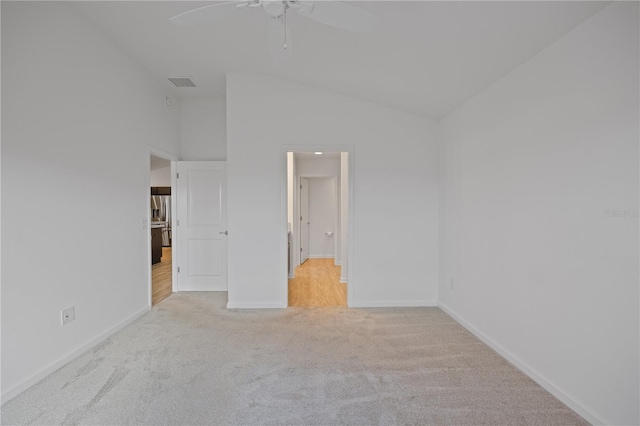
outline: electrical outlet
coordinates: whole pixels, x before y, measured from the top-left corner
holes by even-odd
[[[75,320],[75,307],[71,307],[61,311],[62,323],[62,325],[66,325],[70,322]]]

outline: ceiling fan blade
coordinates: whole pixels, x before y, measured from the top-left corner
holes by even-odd
[[[229,1],[205,6],[181,13],[170,18],[170,22],[179,26],[194,26],[229,17],[233,15],[239,7],[248,3],[248,2]]]
[[[269,18],[268,27],[268,38],[269,50],[272,58],[276,63],[280,63],[291,60],[292,54],[292,44],[291,33],[286,22],[284,15],[282,16]]]
[[[322,0],[314,2],[298,2],[301,6],[296,8],[299,14],[313,20],[326,25],[345,30],[364,33],[373,31],[379,20],[378,16],[369,11],[353,5],[342,2],[329,0]]]

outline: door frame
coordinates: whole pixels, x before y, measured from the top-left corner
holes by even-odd
[[[178,156],[174,155],[151,146],[148,146],[147,158],[150,160],[151,155],[162,158],[170,161],[171,185],[171,207],[172,251],[172,293],[177,292],[177,248],[173,241],[176,241],[177,230],[176,223],[177,201],[175,196],[177,185],[176,177]],[[151,214],[149,204],[151,171],[149,161],[147,164],[147,188],[145,201],[146,217],[147,251],[148,291],[148,306],[152,307],[152,267],[151,263],[152,259],[151,244]]]
[[[347,273],[347,307],[352,306],[356,285],[354,278],[354,262],[353,251],[355,239],[354,232],[354,178],[355,174],[354,161],[354,147],[350,145],[283,145],[280,150],[281,190],[281,240],[280,244],[282,280],[281,296],[284,306],[289,306],[288,299],[288,281],[289,277],[288,262],[288,205],[287,201],[288,189],[288,182],[287,153],[312,153],[317,151],[330,152],[348,152],[348,200],[347,253],[348,268]],[[299,183],[297,179],[294,183],[294,211],[298,201]],[[328,176],[298,175],[297,177],[333,177],[336,175]],[[296,249],[300,247],[294,247],[294,254]],[[296,222],[294,219],[294,227]]]
[[[310,201],[309,183],[310,176],[297,175],[297,180],[294,179],[294,193],[298,195],[293,197],[299,202],[296,205],[294,202],[294,218],[297,222],[297,228],[293,223],[294,248],[293,276],[295,279],[295,268],[303,263],[302,259],[303,247],[302,240],[303,236],[302,227],[302,213],[302,193],[303,179],[307,179],[307,221],[310,213],[309,209]],[[309,258],[309,248],[310,242],[309,221],[307,224],[307,261]],[[295,160],[295,152],[294,154],[294,162]]]

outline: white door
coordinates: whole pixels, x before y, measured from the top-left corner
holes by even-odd
[[[178,178],[177,183],[177,209],[178,275],[178,291],[227,291],[227,243],[226,190],[226,162],[210,161],[185,161],[177,163]]]
[[[300,178],[300,250],[301,254],[300,261],[301,264],[307,260],[309,256],[309,191],[308,193],[309,187],[308,179],[304,178]]]

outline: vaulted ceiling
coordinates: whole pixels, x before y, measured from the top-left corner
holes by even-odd
[[[554,2],[499,1],[495,2],[360,1],[353,4],[374,12],[381,20],[373,33],[353,33],[320,24],[290,12],[288,19],[293,42],[293,54],[289,61],[274,61],[267,45],[267,17],[262,9],[241,10],[229,19],[193,27],[177,27],[168,22],[172,15],[216,2],[164,1],[111,2],[107,1],[70,2],[72,7],[105,33],[129,55],[170,87],[167,77],[191,76],[198,87],[175,89],[176,96],[185,98],[225,96],[225,74],[235,72],[261,73],[305,84],[438,119],[471,98],[606,6],[608,2],[580,1]]]

